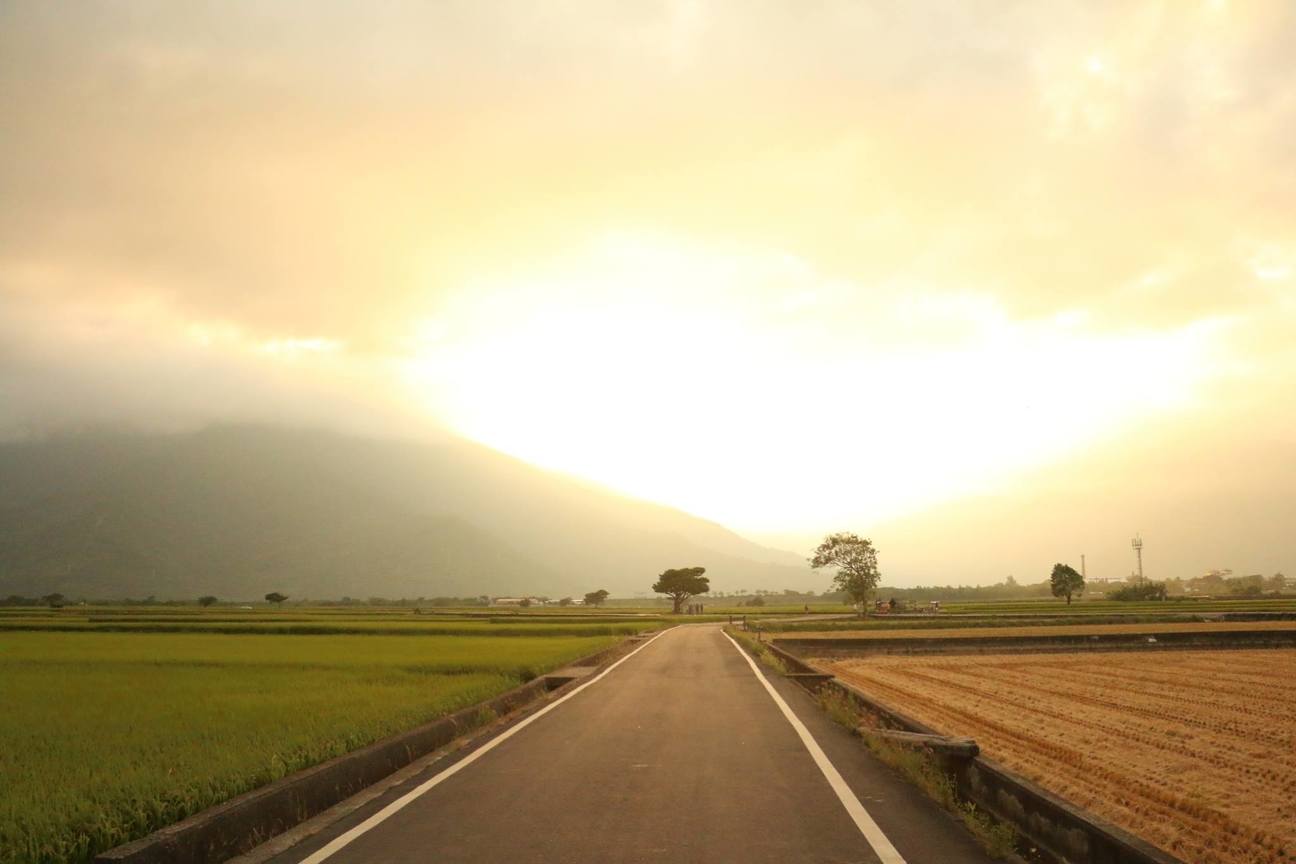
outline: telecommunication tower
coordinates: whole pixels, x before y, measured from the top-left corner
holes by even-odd
[[[1138,581],[1143,583],[1144,579],[1142,560],[1142,554],[1143,542],[1140,535],[1136,535],[1132,540],[1131,545],[1136,554],[1138,569]]]

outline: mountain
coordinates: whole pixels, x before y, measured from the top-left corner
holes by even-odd
[[[274,589],[299,598],[459,596],[522,593],[575,594],[601,587],[619,596],[648,591],[656,574],[667,567],[703,565],[716,588],[822,588],[801,557],[749,542],[722,527],[676,510],[615,495],[461,440],[430,444],[342,436],[322,431],[238,426],[167,435],[89,434],[0,444],[0,595],[60,592],[68,596],[189,598],[208,593],[231,599],[256,598]]]

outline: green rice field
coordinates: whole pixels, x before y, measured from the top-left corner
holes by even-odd
[[[488,621],[455,633],[385,629],[376,615],[365,621],[336,621],[338,631],[298,634],[285,629],[291,622],[265,622],[270,632],[213,632],[214,620],[174,632],[122,631],[84,620],[82,631],[0,630],[0,778],[0,862],[80,861],[279,777],[492,697],[542,673],[616,643],[626,633],[661,626],[660,619],[624,624],[495,626]],[[139,625],[176,623],[137,621]]]

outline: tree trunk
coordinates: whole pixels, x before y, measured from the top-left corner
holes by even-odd
[[[681,614],[681,607],[685,598],[681,596],[673,596],[673,614]]]

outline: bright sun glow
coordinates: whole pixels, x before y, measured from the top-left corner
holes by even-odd
[[[704,250],[653,238],[617,236],[541,271],[472,286],[424,326],[426,341],[409,373],[460,433],[535,463],[590,478],[635,495],[667,502],[750,531],[817,530],[848,512],[863,525],[1002,481],[1002,477],[1086,445],[1145,415],[1187,405],[1208,366],[1217,323],[1174,331],[1095,333],[1080,309],[1038,320],[1013,320],[991,295],[927,288],[919,294],[894,285],[881,290],[824,279],[799,260],[745,250]],[[778,524],[763,522],[770,500],[784,501]]]

